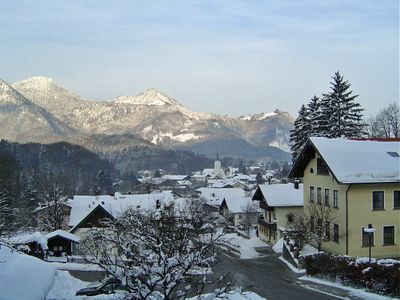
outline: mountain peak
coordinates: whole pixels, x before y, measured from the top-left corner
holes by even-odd
[[[151,88],[138,95],[134,96],[120,96],[112,100],[118,103],[127,103],[136,105],[159,106],[181,106],[176,100],[157,90],[153,88]]]
[[[15,86],[19,86],[19,87],[23,86],[27,86],[33,89],[40,90],[47,89],[53,86],[55,86],[53,79],[48,77],[40,76],[35,76],[18,82],[12,85]]]

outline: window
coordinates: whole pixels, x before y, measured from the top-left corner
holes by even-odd
[[[329,175],[329,173],[328,168],[326,164],[322,158],[317,158],[317,174],[320,175]]]
[[[334,208],[338,208],[338,190],[333,190],[333,204]]]
[[[330,240],[330,223],[331,222],[327,221],[325,223],[325,234],[326,240]]]
[[[309,194],[310,198],[310,202],[314,202],[315,200],[315,190],[314,186],[310,186],[310,196]]]
[[[373,233],[368,233],[364,231],[365,228],[369,228],[367,227],[362,227],[362,247],[369,247],[369,237],[371,234],[371,246],[375,245],[374,244],[374,233],[372,232]]]
[[[286,218],[287,216],[287,219],[288,223],[292,223],[294,220],[294,214],[292,213],[288,213],[290,214],[287,214]]]
[[[239,214],[238,217],[240,219],[242,219],[242,214]]]
[[[339,243],[339,226],[338,224],[334,224],[333,229],[333,241],[337,243]]]
[[[373,194],[373,204],[372,206],[373,210],[383,210],[384,208],[384,191],[374,191]]]
[[[383,245],[393,245],[395,244],[394,237],[394,226],[384,226],[383,229]]]
[[[325,189],[324,198],[324,202],[325,206],[330,206],[329,201],[329,195],[330,191],[329,189]]]
[[[317,189],[317,203],[320,204],[321,204],[322,192],[322,190],[319,186]]]
[[[397,209],[400,208],[400,190],[397,190],[393,191],[393,208]]]

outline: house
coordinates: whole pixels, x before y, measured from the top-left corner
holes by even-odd
[[[62,256],[63,254],[67,255],[71,255],[76,252],[75,250],[80,241],[79,237],[63,230],[57,230],[52,232],[45,235],[44,237],[47,241],[48,250],[52,252],[52,256]]]
[[[253,201],[249,197],[231,196],[230,197],[224,198],[220,206],[220,213],[226,218],[233,222],[234,228],[236,230],[242,227],[249,227],[253,225],[256,225],[259,214],[259,207],[258,203]]]
[[[269,184],[259,185],[254,194],[251,200],[256,200],[260,202],[260,207],[263,212],[263,217],[258,221],[259,235],[260,239],[267,241],[274,242],[283,237],[283,233],[290,222],[292,223],[295,215],[303,212],[303,185],[296,182],[293,185],[292,183],[286,184]]]
[[[143,211],[147,211],[154,210],[157,204],[166,205],[174,202],[174,198],[171,192],[161,192],[163,193],[147,194],[142,194],[122,195],[117,193],[113,196],[106,195],[94,196],[74,196],[71,212],[69,224],[71,228],[70,232],[80,236],[93,227],[103,227],[107,226],[102,221],[105,219],[113,219],[122,215],[126,210],[131,208]]]
[[[369,235],[363,230],[371,224],[374,229],[372,236],[372,256],[377,258],[400,257],[400,139],[374,140],[362,140],[330,139],[319,137],[311,137],[304,146],[300,154],[294,163],[289,175],[292,178],[303,178],[304,188],[304,211],[307,212],[309,207],[314,204],[330,209],[334,218],[332,222],[324,224],[327,232],[332,232],[330,240],[322,245],[322,249],[328,252],[356,257],[361,256],[368,256],[369,246]],[[322,220],[313,220],[317,223]]]

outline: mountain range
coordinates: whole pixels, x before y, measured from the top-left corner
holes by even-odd
[[[109,152],[136,147],[186,149],[212,156],[219,152],[220,155],[255,159],[270,157],[281,160],[289,159],[288,150],[289,132],[293,125],[293,119],[288,113],[277,110],[273,112],[239,117],[222,116],[210,113],[193,112],[174,99],[155,89],[150,89],[136,96],[121,96],[105,101],[93,101],[87,100],[57,85],[52,79],[44,77],[34,77],[11,84],[0,79],[0,114],[1,138],[19,142],[45,142],[66,141],[84,146],[98,152]]]

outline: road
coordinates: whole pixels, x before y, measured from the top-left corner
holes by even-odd
[[[237,286],[241,286],[246,290],[250,290],[269,300],[294,300],[298,299],[317,300],[332,300],[340,298],[359,299],[349,295],[346,291],[323,285],[315,284],[297,279],[305,274],[296,274],[289,270],[287,266],[278,259],[278,255],[274,253],[261,258],[253,259],[241,259],[235,258],[222,254],[218,257],[219,263],[213,269],[214,273],[217,278],[221,275],[230,273],[233,277]]]

